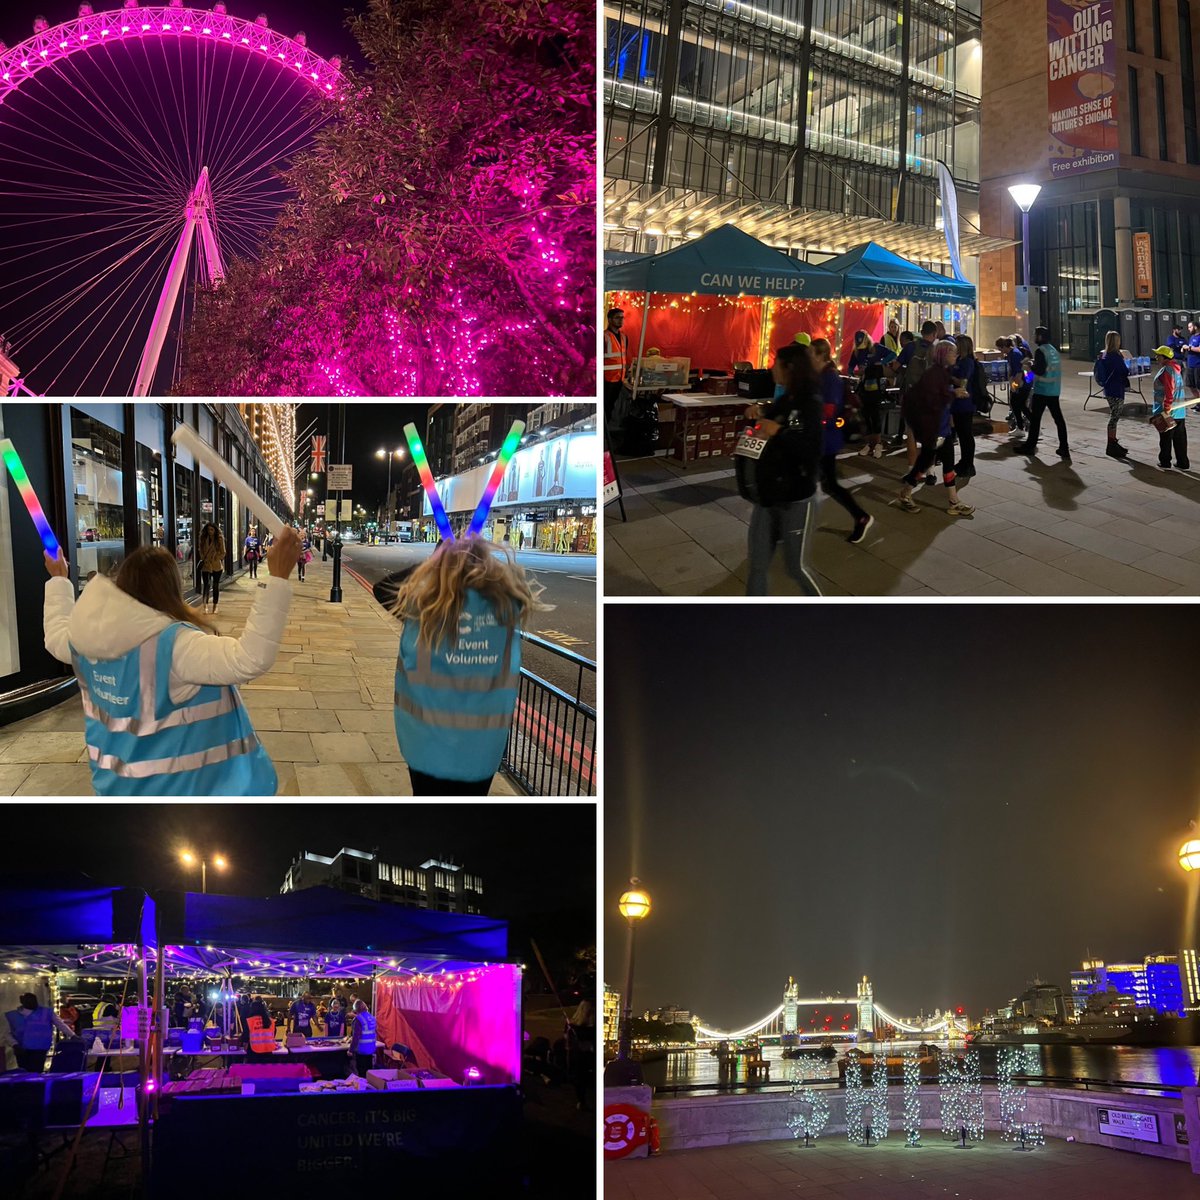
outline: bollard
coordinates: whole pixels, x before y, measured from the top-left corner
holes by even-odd
[[[338,538],[333,545],[333,572],[330,596],[330,603],[342,603],[341,575],[341,563],[342,543]]]

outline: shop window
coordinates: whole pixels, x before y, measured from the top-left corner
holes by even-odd
[[[185,591],[193,586],[193,575],[191,567],[193,540],[194,498],[194,477],[191,468],[177,463],[175,474],[175,554]]]
[[[72,407],[71,414],[72,461],[72,484],[75,506],[75,536],[79,586],[83,585],[97,573],[108,574],[114,571],[125,555],[121,436],[115,429]]]
[[[137,480],[136,489],[138,516],[139,545],[164,546],[166,541],[162,501],[162,456],[152,452],[145,446],[137,444]]]

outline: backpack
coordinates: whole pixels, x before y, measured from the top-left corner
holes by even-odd
[[[1093,374],[1096,383],[1102,387],[1106,386],[1109,380],[1111,372],[1111,368],[1103,354],[1097,360],[1095,365]]]
[[[904,387],[905,391],[911,390],[921,378],[928,365],[928,353],[931,345],[922,338],[914,342],[914,350],[905,370],[904,379]]]
[[[973,401],[977,412],[983,414],[989,412],[992,406],[992,401],[988,386],[988,377],[982,362],[976,359],[974,363],[974,370],[968,386],[969,394]]]
[[[735,472],[739,494],[745,499],[764,507],[788,503],[807,498],[815,492],[817,461],[811,461],[806,448],[809,439],[807,419],[798,407],[789,413],[780,429],[768,439],[759,457],[755,459],[734,454]]]

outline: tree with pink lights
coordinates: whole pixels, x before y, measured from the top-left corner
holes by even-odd
[[[257,261],[235,261],[222,285],[201,297],[186,338],[179,394],[254,395],[583,395],[595,390],[595,134],[594,7],[580,0],[370,0],[368,11],[350,21],[367,65],[361,73],[347,72],[348,89],[335,116],[284,174],[293,196]]]

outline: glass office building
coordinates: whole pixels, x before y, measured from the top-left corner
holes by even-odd
[[[606,248],[609,252],[646,253],[667,249],[727,221],[795,253],[833,254],[870,238],[935,266],[949,259],[939,226],[937,161],[946,162],[957,184],[964,235],[978,228],[981,52],[980,0],[754,0],[620,0],[604,4],[604,143]]]

